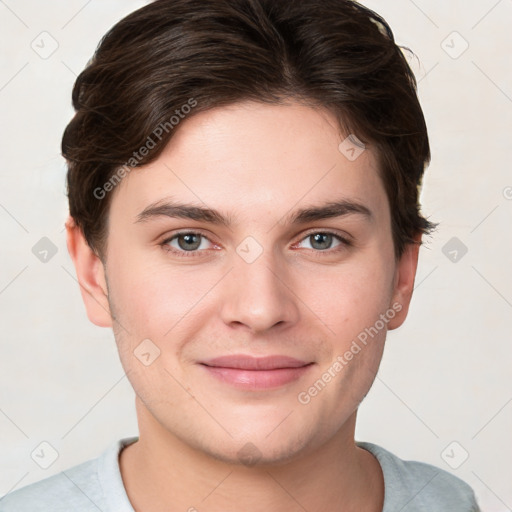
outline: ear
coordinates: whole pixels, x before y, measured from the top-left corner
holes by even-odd
[[[390,307],[398,313],[388,323],[388,330],[397,329],[406,319],[413,291],[418,261],[419,251],[421,240],[421,234],[414,238],[416,243],[411,243],[407,244],[401,257],[397,265],[395,272],[393,292]]]
[[[112,319],[108,299],[108,294],[103,263],[97,255],[89,246],[85,238],[81,229],[77,226],[72,217],[68,217],[66,222],[67,242],[68,251],[74,264],[81,293],[86,309],[89,320],[96,325],[102,327],[112,327]]]

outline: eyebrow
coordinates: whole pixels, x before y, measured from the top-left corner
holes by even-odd
[[[218,211],[207,207],[175,202],[171,200],[163,200],[152,204],[145,208],[137,217],[136,222],[144,222],[154,218],[160,217],[181,218],[199,221],[216,225],[221,225],[230,228],[234,222],[232,216],[225,216]],[[345,216],[355,214],[360,215],[369,221],[373,220],[373,215],[370,209],[362,204],[350,200],[342,199],[338,201],[333,201],[317,206],[312,206],[294,211],[284,217],[280,222],[285,224],[297,225],[320,220]]]

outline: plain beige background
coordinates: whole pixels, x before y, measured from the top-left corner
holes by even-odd
[[[422,193],[423,211],[441,226],[421,252],[416,290],[407,324],[388,336],[387,349],[375,384],[360,409],[357,439],[378,443],[405,459],[421,460],[439,466],[466,480],[475,490],[484,512],[512,511],[512,340],[511,331],[512,305],[512,143],[512,69],[510,65],[512,1],[370,0],[361,2],[382,14],[392,27],[398,44],[410,47],[420,60],[410,60],[419,81],[419,95],[427,119],[433,156]],[[0,39],[1,43],[0,98],[1,119],[0,216],[2,255],[0,270],[0,307],[3,356],[0,361],[0,495],[100,454],[114,439],[137,434],[132,391],[119,363],[111,331],[92,326],[86,318],[72,264],[66,251],[63,226],[67,210],[64,182],[66,169],[60,154],[60,135],[72,115],[71,90],[74,79],[89,59],[102,35],[119,19],[145,2],[131,0],[55,0],[47,2],[0,0]],[[41,247],[49,252],[41,262]],[[34,454],[45,452],[44,461]]]

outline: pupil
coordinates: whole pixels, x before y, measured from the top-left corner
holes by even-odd
[[[200,236],[192,234],[184,234],[186,235],[181,235],[178,239],[178,243],[181,249],[188,250],[192,250],[197,249],[200,245]],[[182,240],[184,240],[184,243],[182,243]]]
[[[318,233],[314,235],[312,235],[312,237],[314,241],[312,244],[313,247],[322,250],[328,249],[330,247],[332,240],[332,235],[324,233]],[[314,244],[318,244],[317,248]]]

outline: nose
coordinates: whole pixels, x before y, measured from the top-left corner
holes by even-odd
[[[299,317],[298,298],[295,294],[284,262],[277,262],[270,250],[265,252],[255,261],[248,263],[236,255],[233,269],[224,284],[222,296],[221,317],[224,323],[234,328],[244,328],[254,333],[261,333],[274,328],[289,326],[297,322]]]

